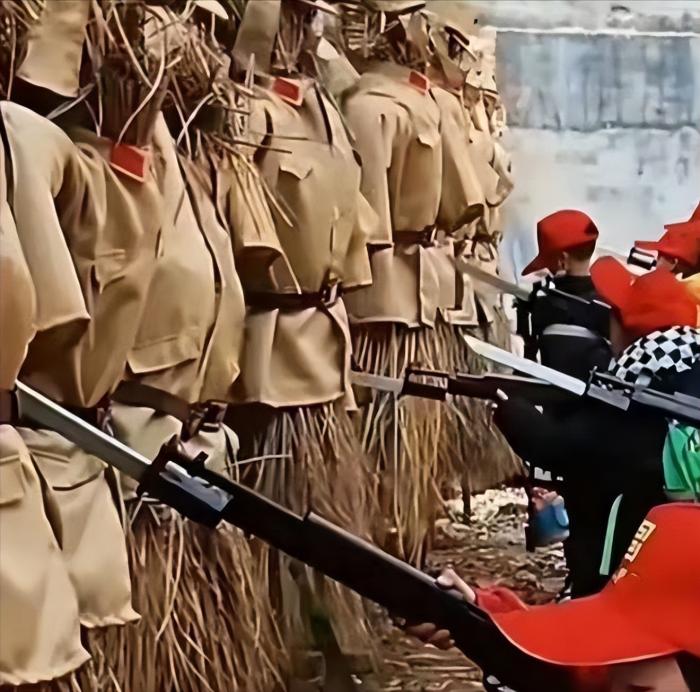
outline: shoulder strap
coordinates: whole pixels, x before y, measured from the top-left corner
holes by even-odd
[[[605,340],[602,336],[583,326],[570,324],[553,324],[546,327],[541,334],[544,336],[561,336],[582,338],[599,341]]]

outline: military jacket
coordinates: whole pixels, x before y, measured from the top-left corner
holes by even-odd
[[[453,233],[463,241],[472,235],[478,219],[486,213],[486,202],[483,189],[471,158],[471,122],[464,108],[461,95],[447,88],[434,87],[433,92],[441,113],[443,152],[443,180],[438,217],[438,226],[448,232]],[[441,263],[441,286],[452,282],[453,301],[448,304],[441,303],[443,317],[450,323],[471,326],[477,323],[477,315],[474,288],[468,275],[456,270],[453,262]],[[461,225],[461,221],[473,216],[473,220]],[[461,245],[455,251],[460,252]]]
[[[155,269],[134,343],[128,354],[126,376],[166,391],[191,403],[198,401],[201,384],[202,359],[217,312],[217,273],[206,240],[194,211],[190,194],[183,177],[175,144],[161,115],[154,133],[154,169],[163,209],[163,221],[158,239]]]
[[[8,173],[11,181],[13,176],[10,154],[6,152],[4,142],[0,138],[0,389],[12,389],[24,359],[27,347],[34,334],[35,324],[36,297],[32,280],[22,249],[8,198]]]
[[[347,304],[353,320],[360,322],[397,322],[412,326],[433,326],[438,306],[455,301],[452,295],[441,296],[440,267],[451,250],[449,246],[436,247],[429,236],[423,244],[412,239],[417,231],[430,236],[436,228],[443,184],[443,149],[440,109],[426,77],[406,67],[387,62],[379,62],[371,65],[343,100],[343,111],[354,137],[354,143],[362,161],[362,191],[379,217],[379,225],[370,238],[373,285],[348,297]]]
[[[13,187],[11,199],[17,234],[34,289],[37,304],[33,322],[38,333],[31,342],[20,376],[58,401],[78,406],[93,406],[119,379],[131,341],[128,322],[122,332],[108,322],[107,316],[128,317],[134,309],[140,314],[138,287],[149,279],[148,271],[141,277],[132,276],[126,263],[143,241],[143,228],[140,222],[130,228],[127,220],[107,222],[106,213],[108,187],[106,166],[87,150],[84,154],[61,130],[47,120],[16,104],[2,103],[2,113],[12,157]],[[128,622],[138,617],[131,607],[129,571],[123,531],[102,461],[80,450],[53,431],[21,428],[22,445],[14,438],[8,438],[18,451],[18,464],[3,466],[3,475],[14,467],[24,478],[25,496],[27,517],[15,519],[38,530],[35,495],[30,494],[31,484],[40,485],[32,476],[39,470],[48,496],[54,491],[56,525],[60,527],[63,575],[48,576],[57,587],[54,597],[67,606],[75,598],[73,614],[44,606],[36,596],[37,610],[26,615],[27,622],[35,618],[37,631],[70,633],[69,616],[89,627]],[[71,670],[64,661],[59,671],[60,655],[52,666],[56,676]],[[57,567],[37,562],[29,571]],[[125,312],[114,307],[120,292]],[[39,536],[28,533],[27,546]],[[70,592],[60,593],[70,579]],[[27,548],[26,560],[34,554]]]
[[[371,280],[366,240],[374,231],[375,216],[360,194],[360,166],[356,160],[340,116],[313,80],[302,78],[297,80],[271,81],[256,90],[250,122],[250,135],[263,145],[255,157],[262,178],[258,184],[245,170],[241,161],[228,172],[223,199],[232,230],[238,265],[247,265],[241,276],[249,305],[246,323],[246,340],[236,398],[242,401],[265,403],[274,406],[298,406],[325,403],[344,397],[349,391],[350,340],[347,313],[336,292],[367,285]],[[260,293],[318,295],[317,304],[297,307],[289,304],[276,306],[273,298],[260,302]],[[252,207],[240,211],[233,206],[246,188],[261,184],[265,187],[253,196]]]
[[[192,160],[180,155],[180,160],[194,212],[213,261],[216,287],[214,320],[210,326],[201,365],[199,400],[203,402],[212,400],[227,401],[231,399],[231,386],[239,376],[245,329],[245,305],[243,291],[234,258],[231,235],[217,204],[217,193],[212,181],[216,180],[214,164],[202,155]]]
[[[475,240],[465,247],[465,260],[478,266],[484,270],[494,274],[498,272],[499,260],[497,247],[502,231],[502,218],[500,206],[510,193],[513,187],[510,171],[510,160],[508,154],[491,132],[484,102],[482,97],[467,113],[472,125],[470,133],[470,156],[484,193],[485,207],[483,219],[478,225]],[[501,305],[501,296],[486,286],[477,283],[474,288],[476,297],[486,319],[491,322],[494,317],[494,310]]]
[[[38,122],[33,117],[12,124],[23,139],[22,154],[29,161],[47,160],[48,166],[30,166],[31,174],[35,179],[34,202],[15,206],[17,225],[32,228],[46,216],[65,240],[70,254],[61,267],[47,251],[28,232],[20,235],[36,286],[45,282],[44,268],[51,264],[49,276],[60,271],[60,279],[70,291],[78,281],[89,321],[40,331],[31,344],[23,370],[23,379],[56,400],[75,406],[92,407],[112,391],[120,380],[139,325],[155,263],[157,238],[161,227],[162,208],[155,181],[151,174],[143,184],[115,171],[109,165],[112,143],[85,130],[72,131],[74,144],[60,130],[41,118],[40,133],[31,129]],[[36,203],[36,195],[41,195],[42,203]],[[41,316],[42,304],[39,299],[38,308]]]

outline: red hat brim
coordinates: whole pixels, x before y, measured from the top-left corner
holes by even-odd
[[[643,250],[654,251],[658,251],[661,244],[659,241],[635,241],[634,247]]]
[[[665,225],[664,228],[668,231],[686,233],[696,238],[700,238],[700,218],[696,219],[692,218],[688,221],[684,222],[679,222]]]
[[[625,268],[623,264],[611,257],[602,257],[591,266],[591,277],[597,292],[604,302],[621,311],[626,305],[635,276]]]
[[[525,276],[546,269],[552,270],[553,258],[549,255],[540,253],[521,271],[521,276]]]
[[[643,660],[675,654],[680,651],[679,647],[640,627],[639,623],[625,616],[619,606],[614,589],[607,589],[597,595],[560,604],[552,604],[519,611],[492,615],[493,620],[507,639],[520,650],[538,659],[562,666],[583,667],[601,666]],[[664,614],[659,612],[658,617],[663,618]]]

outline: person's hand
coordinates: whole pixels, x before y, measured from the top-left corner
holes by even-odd
[[[493,427],[492,426],[494,414],[495,414],[500,404],[509,400],[508,396],[502,389],[496,389],[496,398],[489,403],[488,405],[490,413],[489,424],[489,428]]]
[[[554,503],[559,494],[553,491],[538,487],[533,487],[531,493],[531,498],[536,512],[540,512],[550,505]]]
[[[444,629],[439,629],[434,623],[422,623],[422,624],[411,626],[406,628],[406,632],[426,643],[432,645],[441,650],[448,650],[454,647],[454,642],[449,631]],[[461,594],[465,601],[474,604],[476,601],[476,595],[472,588],[452,569],[447,569],[436,579],[436,584],[441,588],[445,590],[456,590]]]

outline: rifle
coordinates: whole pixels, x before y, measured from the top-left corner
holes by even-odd
[[[179,449],[175,438],[163,447],[153,462],[21,383],[17,383],[16,393],[21,417],[41,427],[54,430],[87,452],[93,454],[139,482],[139,493],[146,493],[176,510],[187,518],[212,528],[225,521],[257,537],[371,600],[410,622],[431,622],[450,631],[458,647],[476,664],[519,692],[566,691],[573,689],[567,671],[529,656],[508,641],[487,613],[463,600],[459,592],[442,590],[431,577],[311,512],[301,517],[247,487],[204,467],[205,454],[190,458]]]
[[[498,364],[526,374],[526,376],[501,374],[472,375],[468,374],[451,375],[445,372],[409,367],[401,378],[396,378],[355,371],[351,372],[352,384],[392,393],[397,396],[412,396],[436,400],[445,400],[448,394],[497,401],[499,389],[509,397],[521,397],[536,405],[550,405],[584,398],[626,411],[641,408],[654,411],[659,415],[695,426],[700,427],[700,398],[677,392],[671,394],[632,384],[608,374],[593,370],[586,382],[511,353],[465,334],[464,338],[469,348],[485,358]]]
[[[462,373],[450,374],[445,372],[413,367],[409,367],[404,372],[403,378],[396,378],[355,371],[351,371],[351,382],[355,385],[392,393],[398,397],[411,396],[443,401],[450,395],[493,401],[498,399],[497,391],[500,390],[510,397],[520,396],[535,404],[552,404],[571,399],[571,395],[546,381],[539,379],[514,375],[499,375],[495,374],[475,375]]]
[[[530,360],[519,357],[498,347],[469,336],[463,336],[470,349],[485,358],[500,365],[512,368],[550,384],[576,397],[588,399],[625,411],[632,411],[637,408],[651,410],[664,417],[680,421],[696,427],[700,427],[700,398],[679,392],[669,393],[661,392],[650,387],[632,384],[606,373],[602,373],[594,369],[591,373],[587,382],[575,378]]]
[[[627,264],[641,268],[647,271],[653,270],[657,264],[657,260],[654,255],[636,247],[632,247],[627,258]]]

